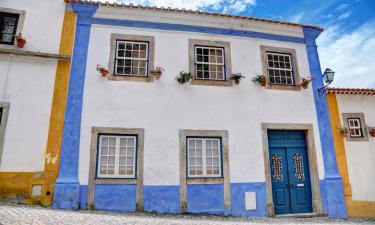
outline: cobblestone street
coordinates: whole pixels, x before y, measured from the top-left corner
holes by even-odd
[[[49,209],[36,206],[4,205],[0,205],[0,224],[5,225],[28,224],[39,225],[56,224],[60,225],[99,224],[108,225],[112,224],[135,225],[193,225],[197,224],[214,225],[230,225],[234,224],[239,225],[277,224],[309,224],[313,225],[326,224],[375,224],[374,220],[357,219],[343,220],[336,220],[325,218],[274,218],[256,219],[234,218],[230,217],[210,216],[173,215],[139,214],[115,213],[96,211],[69,211]]]

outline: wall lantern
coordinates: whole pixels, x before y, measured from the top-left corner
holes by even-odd
[[[332,70],[328,68],[326,68],[322,76],[325,84],[324,86],[318,89],[320,95],[321,95],[325,94],[327,87],[333,82],[334,78],[334,74],[336,73]]]

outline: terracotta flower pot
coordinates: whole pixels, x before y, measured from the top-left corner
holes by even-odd
[[[262,80],[261,79],[260,84],[262,87],[266,86],[266,80]]]
[[[240,84],[240,80],[234,80],[235,85],[239,85]]]
[[[371,137],[375,137],[375,130],[371,130],[373,131],[369,131]]]
[[[302,83],[302,87],[305,89],[308,89],[309,83]]]
[[[16,41],[18,49],[19,48],[23,48],[26,42],[26,40],[21,38],[22,39],[17,39]]]
[[[154,76],[156,80],[160,80],[161,76],[161,72],[154,72]]]
[[[341,132],[342,137],[347,137],[348,132]]]
[[[100,72],[103,77],[107,77],[109,73],[109,71],[105,69],[101,70]]]

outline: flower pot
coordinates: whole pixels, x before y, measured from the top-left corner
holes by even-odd
[[[23,48],[26,42],[26,40],[24,39],[17,39],[16,41],[18,49],[19,48]]]
[[[342,137],[347,137],[348,132],[341,132]]]
[[[375,130],[371,130],[373,131],[369,131],[371,137],[375,137]]]
[[[261,79],[260,84],[262,87],[266,86],[266,80],[262,80]]]
[[[309,84],[307,83],[302,83],[302,87],[305,89],[308,89]]]
[[[240,84],[240,80],[234,80],[235,85],[239,85]]]
[[[156,80],[159,80],[161,76],[161,72],[154,72],[154,76]]]
[[[100,72],[103,77],[107,77],[109,73],[109,71],[105,69],[101,70]]]

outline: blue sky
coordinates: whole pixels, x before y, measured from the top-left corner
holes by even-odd
[[[340,87],[344,87],[375,88],[375,0],[112,0],[118,2],[179,8],[196,9],[212,12],[217,12],[288,21],[322,26],[325,30],[318,39],[320,58],[323,70],[328,67],[336,71],[336,76],[333,86]]]

